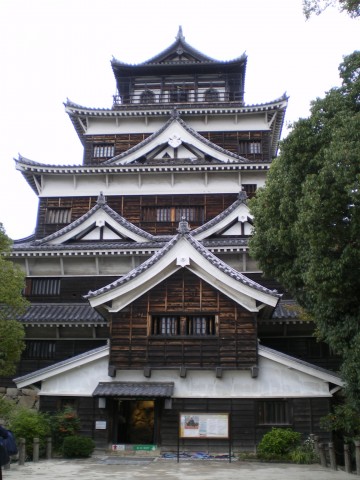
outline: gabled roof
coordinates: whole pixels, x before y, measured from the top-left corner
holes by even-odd
[[[267,311],[267,306],[272,311],[277,304],[281,295],[264,287],[232,268],[209,251],[191,235],[187,222],[181,221],[179,227],[179,234],[175,236],[161,249],[145,262],[114,282],[96,291],[91,291],[85,296],[93,307],[99,308],[105,312],[115,312],[119,311],[152,288],[182,268],[185,268],[208,283],[228,297],[249,311],[254,312]]]
[[[186,163],[213,163],[214,160],[220,163],[249,163],[245,158],[228,151],[206,139],[179,117],[177,111],[174,111],[170,119],[157,131],[135,146],[125,152],[104,162],[104,165],[108,165],[136,163],[141,160],[141,164],[145,164],[151,159],[155,159],[155,163],[178,164],[182,156]],[[169,161],[166,154],[170,156]]]
[[[246,204],[247,196],[245,191],[241,191],[236,201],[221,213],[206,223],[191,232],[192,236],[198,240],[203,240],[212,236],[231,235],[234,228],[234,224],[239,223],[247,223],[252,224],[253,217],[250,213],[248,206]],[[237,231],[236,233],[237,237],[239,234]]]
[[[214,64],[222,63],[220,64],[246,63],[247,57],[245,53],[236,59],[231,61],[223,62],[210,57],[200,52],[185,41],[185,37],[183,34],[182,27],[180,26],[174,42],[168,47],[158,54],[138,65],[131,65],[131,67],[141,66],[179,64],[179,63],[204,64]],[[111,63],[116,76],[117,73],[117,68],[129,65],[114,58],[113,58]]]
[[[96,205],[85,214],[67,226],[56,232],[48,236],[34,242],[34,245],[56,245],[80,240],[85,241],[97,241],[102,240],[143,242],[155,241],[155,237],[134,225],[118,214],[107,205],[105,198],[100,192]]]

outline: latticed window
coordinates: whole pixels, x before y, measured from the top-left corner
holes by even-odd
[[[28,359],[45,359],[50,360],[55,358],[56,346],[56,342],[52,341],[27,341],[26,344],[25,350],[23,354],[23,358]]]
[[[57,207],[53,208],[47,208],[45,222],[49,224],[66,224],[71,222],[71,208],[68,208]]]
[[[169,316],[166,315],[162,316],[152,316],[152,326],[151,333],[154,335],[168,335],[166,336],[179,335],[180,333],[180,317],[176,316]]]
[[[183,102],[187,102],[188,97],[187,90],[183,87],[179,85],[175,85],[171,91],[170,89],[170,102],[178,103]]]
[[[31,279],[31,295],[40,296],[59,296],[60,294],[61,279],[51,278],[42,278],[44,279],[38,278],[40,279]]]
[[[258,424],[267,425],[286,425],[290,423],[290,407],[288,401],[284,400],[266,400],[258,402]]]
[[[95,145],[94,146],[94,150],[93,154],[94,158],[109,158],[114,156],[114,145],[112,144],[97,144]]]
[[[216,335],[216,329],[215,316],[211,315],[202,316],[202,315],[196,316],[198,315],[186,316],[186,335]]]
[[[240,140],[239,145],[239,154],[242,155],[253,154],[251,155],[257,154],[261,154],[262,152],[262,146],[261,141]]]
[[[148,222],[179,222],[184,219],[190,222],[199,223],[203,223],[204,219],[204,208],[201,206],[188,206],[184,207],[180,206],[178,207],[144,207],[142,211],[143,221]]]

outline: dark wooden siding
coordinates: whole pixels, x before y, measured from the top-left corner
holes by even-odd
[[[137,196],[106,196],[107,202],[112,209],[132,223],[153,234],[177,234],[178,222],[147,222],[142,219],[142,207],[187,206],[195,206],[204,208],[204,222],[210,220],[220,213],[237,199],[237,194],[233,194],[195,195],[159,195]],[[86,213],[96,204],[97,197],[57,197],[55,198],[41,198],[39,203],[38,218],[36,232],[36,238],[42,238],[53,233],[67,225],[65,224],[52,224],[46,222],[46,213],[47,209],[60,208],[67,208],[71,209],[71,223]],[[190,228],[194,228],[202,224],[203,222],[195,223],[193,221]]]
[[[239,147],[240,142],[244,140],[249,141],[261,141],[261,153],[243,155],[250,161],[263,161],[267,162],[271,160],[270,151],[270,133],[267,131],[218,131],[212,132],[205,131],[199,132],[202,136],[218,146],[236,154],[241,154]],[[84,152],[84,165],[98,165],[109,159],[109,157],[99,158],[94,158],[94,145],[114,145],[114,156],[118,155],[137,145],[148,137],[151,134],[145,133],[134,134],[130,133],[128,134],[86,136]]]
[[[109,363],[117,368],[168,367],[178,366],[199,367],[247,368],[257,363],[257,335],[255,318],[214,288],[186,270],[182,269],[158,285],[135,301],[124,311],[114,315],[112,321],[111,359]],[[148,316],[157,313],[190,314],[203,313],[218,315],[219,323],[218,335],[198,336],[148,336]]]

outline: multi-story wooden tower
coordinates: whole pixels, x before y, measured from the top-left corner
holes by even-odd
[[[52,411],[69,403],[79,410],[84,432],[103,444],[138,445],[150,444],[173,450],[180,441],[182,448],[225,449],[229,441],[234,449],[253,449],[261,435],[272,425],[292,426],[305,433],[319,433],[319,417],[327,412],[333,386],[342,385],[336,374],[258,343],[262,328],[271,339],[271,328],[279,329],[292,315],[281,302],[281,295],[263,280],[254,260],[249,257],[247,243],[253,223],[246,201],[263,183],[277,150],[287,104],[286,95],[266,104],[246,105],[244,98],[247,56],[228,61],[216,61],[188,45],[180,28],[174,43],[158,55],[139,65],[127,65],[113,58],[111,63],[118,90],[110,109],[87,108],[68,100],[64,106],[84,147],[83,163],[77,166],[43,165],[20,156],[15,164],[39,198],[38,218],[34,236],[14,242],[13,259],[27,272],[26,294],[33,304],[22,318],[27,330],[27,348],[15,381],[18,387],[36,386],[39,390],[41,409]]]

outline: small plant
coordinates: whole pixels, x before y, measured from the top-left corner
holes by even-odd
[[[257,452],[259,458],[267,460],[288,460],[290,452],[299,446],[301,441],[301,434],[290,429],[276,428],[272,428],[272,430],[265,434],[259,444]]]
[[[319,459],[318,455],[315,449],[315,443],[312,437],[310,435],[303,443],[303,444],[297,447],[289,453],[289,457],[292,462],[300,464],[307,464],[318,463]]]
[[[79,436],[73,435],[75,436],[69,436],[64,439],[63,443],[62,450],[64,457],[69,458],[85,458],[90,457],[95,447],[95,443],[92,439],[88,437]]]
[[[65,407],[62,411],[60,411],[54,415],[51,419],[52,431],[53,439],[53,443],[55,450],[59,450],[62,448],[64,439],[67,437],[76,435],[80,430],[80,420],[76,412],[73,408],[69,407]]]
[[[10,415],[8,428],[12,431],[16,439],[24,438],[26,442],[26,455],[31,458],[33,451],[33,442],[34,438],[39,438],[40,454],[41,455],[45,452],[46,438],[50,436],[51,431],[49,418],[46,414],[33,410],[27,409],[23,407],[19,407]]]

